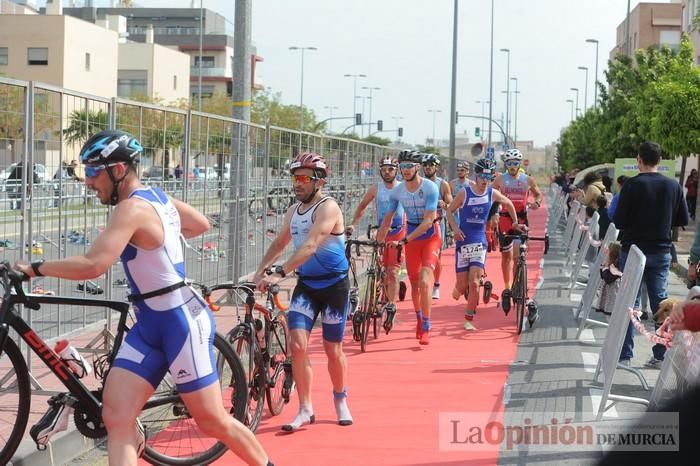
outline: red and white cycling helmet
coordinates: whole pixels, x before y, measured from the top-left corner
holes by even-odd
[[[389,166],[396,168],[398,168],[398,163],[397,159],[393,158],[386,158],[382,159],[379,165],[380,167]]]
[[[315,175],[320,178],[324,178],[328,176],[329,171],[330,171],[323,156],[312,152],[305,152],[296,156],[289,166],[289,169],[291,173],[300,168],[308,168],[314,170]]]

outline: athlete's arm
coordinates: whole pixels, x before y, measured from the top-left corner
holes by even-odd
[[[351,223],[347,226],[346,230],[348,234],[352,234],[352,233],[362,217],[366,209],[372,201],[376,198],[377,192],[377,185],[375,184],[370,187],[365,194],[359,204],[354,213]]]
[[[254,275],[253,282],[258,283],[263,276],[266,269],[270,267],[277,260],[291,240],[291,232],[290,227],[293,211],[297,208],[297,204],[295,204],[291,207],[290,207],[285,215],[282,227],[280,231],[269,247]],[[291,272],[291,270],[288,271],[285,267],[285,272]]]
[[[530,176],[528,176],[528,186],[530,190],[534,195],[535,196],[536,208],[539,208],[541,204],[543,196],[534,178]]]
[[[463,232],[459,228],[457,224],[455,219],[454,212],[458,210],[463,204],[465,199],[466,193],[466,189],[461,189],[446,208],[447,212],[447,221],[454,234],[455,239],[461,242],[464,238]]]
[[[502,183],[503,183],[503,176],[501,173],[497,173],[496,176],[496,177],[492,185],[492,187],[494,190],[498,190],[500,191]]]
[[[176,208],[180,217],[181,228],[181,232],[184,237],[188,239],[201,235],[209,230],[210,226],[209,222],[205,216],[188,204],[174,198],[170,197],[170,200]]]
[[[340,222],[342,225],[342,212],[337,204],[334,200],[330,199],[328,201],[321,203],[314,213],[313,223],[306,240],[292,255],[282,266],[287,274],[303,264],[317,251],[319,246],[329,237],[335,227]]]
[[[516,210],[511,200],[504,195],[499,191],[493,188],[492,192],[492,196],[493,202],[497,202],[505,207],[512,221],[512,229],[519,229],[521,228],[518,223]]]
[[[104,274],[107,270],[119,257],[141,225],[145,225],[152,220],[155,213],[152,208],[141,201],[134,199],[127,199],[114,208],[107,226],[97,237],[85,255],[68,257],[60,260],[45,261],[39,269],[42,275],[74,280],[92,279]],[[30,265],[24,261],[17,262],[17,268],[33,278],[35,275]]]
[[[452,202],[453,198],[452,189],[449,183],[448,183],[443,180],[443,182],[441,188],[442,199],[444,200],[446,206],[450,204]]]

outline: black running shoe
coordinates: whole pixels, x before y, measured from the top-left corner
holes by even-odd
[[[399,284],[399,299],[400,301],[404,301],[407,291],[407,286],[404,281],[400,281]]]
[[[501,307],[507,316],[509,312],[511,307],[511,293],[510,289],[504,289],[501,295]]]
[[[396,311],[396,306],[393,304],[387,304],[385,308],[386,313],[386,317],[383,324],[384,329],[386,334],[390,334],[389,333],[393,327],[393,321]]]

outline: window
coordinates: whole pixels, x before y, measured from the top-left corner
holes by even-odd
[[[8,65],[8,48],[6,47],[0,47],[0,65]]]
[[[148,96],[147,81],[147,70],[118,70],[118,97],[130,97],[135,95]]]
[[[28,48],[28,65],[48,65],[48,48]]]
[[[212,85],[203,85],[201,88],[201,94],[203,98],[209,98],[213,96],[214,92],[214,86]],[[198,98],[198,89],[195,85],[192,89],[192,97],[194,98]]]
[[[660,45],[666,45],[673,49],[677,49],[680,43],[681,37],[681,32],[672,30],[661,30],[659,40]]]
[[[177,90],[177,75],[173,75],[173,90]]]
[[[202,56],[202,68],[213,68],[215,65],[215,57],[213,56]],[[194,57],[194,66],[197,67],[199,66],[199,58],[201,58],[197,55],[195,56]]]
[[[85,53],[85,69],[86,71],[90,71],[90,60],[91,58],[90,53]]]

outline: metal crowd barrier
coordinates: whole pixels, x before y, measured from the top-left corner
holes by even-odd
[[[581,233],[580,245],[577,250],[570,275],[570,281],[569,286],[572,290],[577,282],[578,276],[586,258],[592,241],[597,240],[598,234],[598,224],[600,215],[596,211],[586,225],[579,225]]]
[[[681,397],[700,382],[700,333],[693,333],[686,331],[679,331],[674,334],[671,347],[666,351],[657,382],[651,394],[648,411],[661,411],[669,402],[675,398]]]

